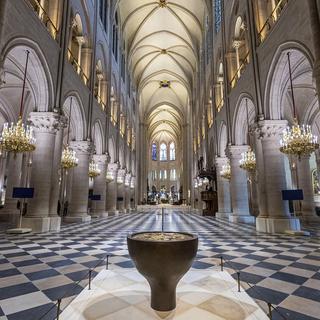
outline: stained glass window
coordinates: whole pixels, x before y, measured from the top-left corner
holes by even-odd
[[[215,16],[215,30],[217,34],[220,31],[222,19],[222,0],[215,0],[214,8]]]
[[[157,160],[157,146],[154,142],[152,145],[152,160],[155,161]]]
[[[170,161],[174,161],[176,159],[175,152],[175,146],[174,142],[171,142],[170,145]]]
[[[167,145],[164,143],[163,142],[160,146],[160,161],[166,161],[167,159]]]

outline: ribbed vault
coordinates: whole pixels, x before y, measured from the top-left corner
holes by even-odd
[[[199,59],[198,55],[201,42],[205,9],[205,2],[201,0],[161,0],[157,1],[149,0],[120,0],[119,7],[123,33],[127,46],[127,57],[132,78],[138,89],[140,101],[139,112],[140,120],[148,125],[148,139],[153,140],[174,140],[178,142],[181,135],[182,124],[186,118],[186,112],[193,86],[194,76]]]

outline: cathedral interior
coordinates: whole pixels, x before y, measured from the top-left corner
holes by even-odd
[[[320,128],[320,0],[0,0],[0,320],[146,320],[159,319],[194,320],[313,320],[320,319]],[[197,249],[181,281],[174,286],[174,308],[157,307],[155,302],[161,295],[165,301],[170,295],[162,282],[157,296],[153,290],[153,282],[143,278],[142,265],[155,265],[155,277],[171,281],[168,274],[179,269],[180,246],[189,236],[197,240]],[[128,244],[139,234],[149,235],[145,243],[156,245],[140,263]],[[178,246],[167,251],[162,248],[166,245]],[[191,251],[190,246],[180,251],[186,254]]]

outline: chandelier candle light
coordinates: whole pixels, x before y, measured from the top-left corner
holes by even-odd
[[[20,108],[19,116],[18,120],[16,124],[12,123],[11,124],[5,123],[3,129],[0,139],[0,145],[3,150],[8,152],[12,152],[16,155],[18,153],[31,152],[37,149],[35,145],[36,141],[34,137],[32,127],[23,124],[22,120],[24,103],[24,97],[26,82],[27,71],[30,53],[27,49],[26,54],[26,61],[24,75],[22,92]]]
[[[249,173],[254,173],[256,170],[256,159],[255,154],[250,145],[250,140],[249,125],[248,106],[248,100],[246,97],[246,112],[248,131],[248,137],[249,149],[245,152],[241,154],[241,160],[239,161],[240,165],[240,168],[247,171]]]
[[[95,178],[101,174],[101,170],[100,170],[98,165],[92,158],[92,160],[89,165],[89,172],[88,174],[91,179]]]
[[[294,119],[292,127],[287,127],[283,132],[282,138],[280,141],[280,151],[285,154],[290,155],[297,156],[300,161],[302,155],[308,156],[312,153],[319,148],[318,137],[312,134],[311,126],[307,125],[299,125],[298,119],[296,111],[295,100],[294,96],[291,66],[290,57],[290,52],[287,53],[290,80],[291,94],[293,107]]]
[[[220,172],[220,176],[225,179],[228,180],[232,179],[231,178],[231,168],[229,160],[228,163],[222,166],[222,170]]]
[[[70,169],[76,167],[78,164],[78,159],[76,156],[76,152],[72,150],[69,146],[70,125],[72,108],[72,96],[70,99],[70,111],[68,125],[67,143],[65,146],[62,152],[61,163],[62,168],[66,169]]]

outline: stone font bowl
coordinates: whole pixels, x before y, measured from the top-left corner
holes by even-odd
[[[176,308],[176,287],[178,283],[183,276],[190,268],[196,255],[198,247],[198,237],[194,235],[186,233],[170,232],[144,232],[133,234],[127,237],[127,241],[129,254],[137,269],[147,280],[151,288],[151,306],[154,310],[161,311],[170,311]]]

